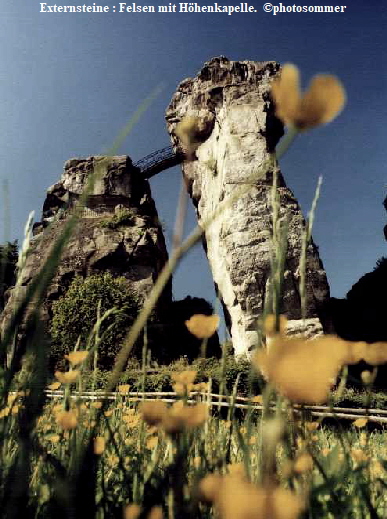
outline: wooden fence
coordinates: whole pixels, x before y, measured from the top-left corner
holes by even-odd
[[[355,420],[359,418],[365,418],[370,422],[382,424],[387,424],[387,410],[379,409],[351,408],[304,405],[302,409],[309,411],[311,416],[317,418],[334,418],[342,420]],[[115,401],[122,399],[128,402],[136,402],[157,400],[161,400],[170,403],[176,402],[178,395],[174,392],[129,392],[125,393],[117,392],[113,392],[107,393],[103,391],[91,391],[75,392],[71,394],[71,398],[84,400],[101,401],[105,399]],[[205,401],[211,407],[233,407],[237,409],[253,410],[259,412],[263,410],[262,404],[253,402],[248,398],[239,396],[233,397],[198,391],[192,391],[188,400],[189,403],[194,403],[198,401]],[[64,394],[63,390],[46,390],[47,398],[61,398]],[[301,412],[301,406],[294,406],[296,412]]]

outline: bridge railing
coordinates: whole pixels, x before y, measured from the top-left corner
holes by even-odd
[[[167,147],[157,150],[137,161],[132,164],[140,169],[145,178],[150,178],[160,172],[181,163],[185,158],[184,154],[180,152],[176,152],[172,146],[167,146]]]

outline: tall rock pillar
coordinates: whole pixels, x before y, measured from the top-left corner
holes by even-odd
[[[247,194],[235,201],[205,232],[204,242],[214,281],[223,303],[236,355],[244,354],[257,344],[257,320],[262,313],[270,274],[271,192],[273,170],[278,168],[273,151],[283,132],[282,124],[274,117],[274,109],[270,96],[270,84],[280,71],[279,64],[274,62],[236,62],[220,57],[207,62],[196,78],[184,80],[178,87],[167,110],[166,117],[171,140],[178,151],[185,148],[176,133],[176,126],[186,116],[199,118],[201,124],[198,149],[182,167],[188,190],[196,209],[199,222],[211,215],[221,202],[243,183],[250,182],[254,172],[262,170],[263,174],[253,183]],[[289,228],[283,303],[282,311],[292,322],[290,331],[299,329],[300,320],[299,262],[301,247],[301,236],[305,223],[297,201],[279,172],[278,185],[281,207],[280,215],[288,218]],[[313,243],[309,246],[307,258],[307,312],[309,335],[320,334],[327,325],[322,310],[329,295],[328,282],[316,247]]]

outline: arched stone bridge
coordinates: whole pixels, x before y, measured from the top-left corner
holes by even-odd
[[[183,161],[185,157],[183,153],[179,152],[175,152],[172,146],[168,146],[164,148],[156,151],[146,156],[134,163],[134,166],[138,167],[141,171],[145,178],[150,178],[155,175],[162,171],[179,164]]]

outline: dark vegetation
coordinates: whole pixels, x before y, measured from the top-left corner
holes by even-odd
[[[0,312],[4,309],[6,301],[6,293],[9,288],[15,285],[16,279],[16,266],[18,259],[18,244],[16,239],[14,242],[9,242],[4,245],[0,245]]]
[[[98,317],[102,318],[107,311],[115,307],[116,311],[108,316],[103,320],[97,333],[100,340],[98,348],[98,366],[102,369],[111,369],[122,342],[128,330],[133,323],[138,313],[138,302],[128,290],[128,282],[124,277],[113,278],[109,272],[101,275],[94,275],[84,278],[77,276],[73,281],[64,296],[55,302],[52,307],[53,314],[50,326],[52,341],[50,352],[50,361],[51,367],[59,367],[64,362],[63,356],[74,349],[79,338],[81,344],[80,349],[84,349],[90,336],[92,345],[95,341],[96,334],[91,334]]]
[[[157,365],[153,362],[151,367],[146,369],[146,378],[142,377],[143,369],[139,360],[133,359],[129,362],[127,370],[122,374],[120,384],[129,384],[132,391],[173,391],[171,375],[188,369],[197,371],[196,382],[211,382],[211,389],[212,393],[226,392],[231,394],[237,382],[237,393],[241,396],[248,396],[252,391],[254,395],[260,393],[263,381],[260,375],[251,367],[251,363],[247,360],[236,361],[234,355],[226,355],[223,366],[217,358],[198,358],[189,364],[184,357],[166,365]],[[109,372],[102,370],[97,370],[96,385],[97,389],[103,389],[109,376]],[[83,380],[85,389],[91,388],[94,382],[94,373],[85,374]]]
[[[73,350],[79,339],[80,349],[84,349],[89,340],[93,345],[98,332],[98,367],[102,370],[111,370],[116,356],[128,331],[138,314],[140,307],[139,298],[129,290],[128,281],[123,277],[114,277],[108,273],[85,277],[77,276],[72,282],[65,294],[52,304],[52,317],[49,330],[52,340],[50,351],[50,364],[51,370],[65,367],[64,355]],[[143,344],[145,344],[152,360],[160,363],[167,364],[181,357],[191,362],[201,356],[202,341],[198,339],[189,332],[184,323],[194,314],[212,315],[213,307],[204,299],[187,297],[183,300],[174,302],[163,312],[162,319],[153,315],[149,321],[145,332],[132,351],[132,359],[142,360]],[[204,357],[221,357],[218,335],[214,334],[207,342]],[[107,311],[114,308],[114,312],[106,316],[98,330],[93,331],[99,315],[101,319]]]
[[[167,363],[184,356],[190,363],[201,356],[202,341],[198,339],[190,333],[185,325],[185,321],[195,314],[212,315],[214,311],[211,304],[202,298],[187,296],[185,299],[172,302],[165,315],[165,324],[161,327],[163,328],[162,335],[163,350],[160,354],[160,359]],[[217,332],[207,342],[204,356],[220,358],[222,353]]]
[[[373,271],[365,274],[353,286],[344,299],[331,298],[330,307],[334,327],[337,335],[345,340],[356,341],[363,341],[368,343],[387,342],[387,301],[386,297],[387,287],[387,257],[382,257],[377,262]],[[359,365],[349,367],[349,384],[360,385],[360,373],[366,369],[373,369],[362,361]],[[378,366],[378,372],[375,382],[375,387],[387,389],[387,365]]]
[[[130,226],[134,224],[135,220],[135,215],[132,210],[127,209],[123,209],[118,212],[111,217],[105,219],[101,221],[99,225],[103,228],[106,228],[114,230],[124,226]]]

